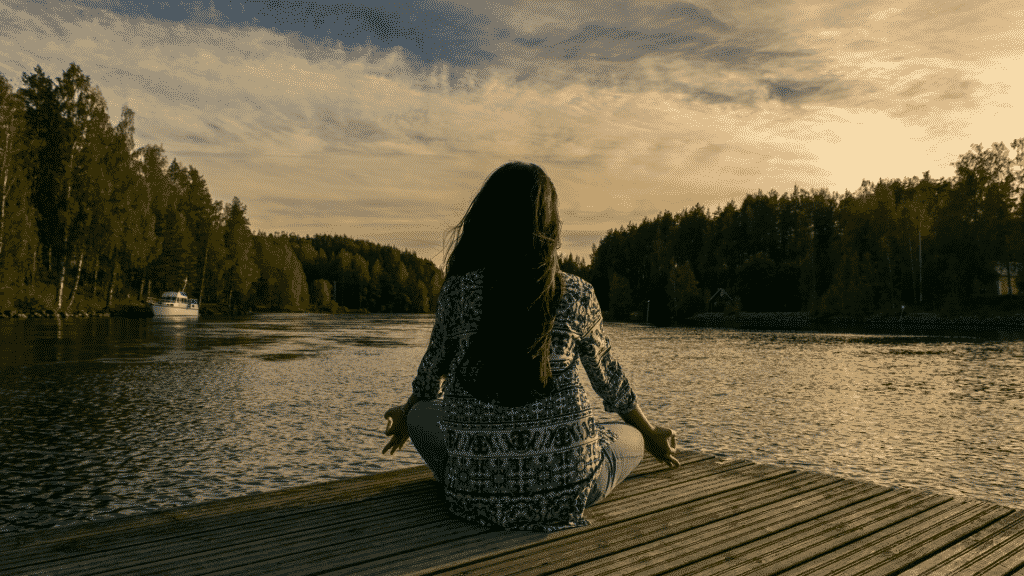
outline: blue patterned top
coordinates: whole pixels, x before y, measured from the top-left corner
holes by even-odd
[[[600,308],[592,286],[577,276],[561,273],[564,289],[556,314],[552,335],[551,363],[553,391],[549,396],[523,406],[508,407],[482,402],[463,390],[450,366],[459,366],[480,321],[484,274],[480,270],[447,279],[441,290],[431,338],[413,383],[414,394],[422,400],[441,399],[445,417],[439,424],[445,434],[448,458],[444,481],[447,502],[455,515],[480,524],[511,529],[550,531],[586,525],[583,514],[595,473],[602,460],[602,446],[612,438],[610,432],[595,425],[592,409],[577,371],[582,364],[606,411],[624,414],[637,407],[637,399],[619,365],[610,355],[610,342],[604,334]]]

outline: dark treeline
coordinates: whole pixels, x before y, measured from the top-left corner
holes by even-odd
[[[345,308],[402,312],[430,311],[444,277],[434,264],[408,252],[342,236],[251,233],[245,207],[236,197],[228,204],[213,200],[199,171],[167,158],[160,145],[135,146],[133,111],[125,106],[116,124],[110,119],[102,94],[77,65],[73,64],[58,78],[50,80],[38,66],[16,88],[0,74],[0,294],[18,309],[110,309],[112,301],[141,301],[169,290],[182,290],[221,310],[335,310]],[[1010,145],[973,146],[957,160],[953,178],[919,177],[863,183],[857,191],[840,195],[823,190],[757,193],[712,211],[698,205],[678,214],[667,213],[607,233],[586,262],[571,255],[560,260],[562,268],[591,280],[610,318],[670,323],[718,306],[747,311],[805,311],[817,316],[859,316],[901,309],[955,312],[1009,291],[1024,259],[1024,138]]]
[[[331,301],[343,307],[388,312],[423,312],[432,311],[445,276],[431,261],[418,257],[413,253],[343,236],[320,235],[301,238],[293,235],[288,238],[302,265],[306,277],[314,278],[312,298],[314,305],[332,307]]]
[[[184,290],[204,304],[228,312],[243,310],[337,310],[342,307],[375,311],[424,312],[432,308],[443,276],[433,263],[397,249],[341,236],[304,237],[251,232],[244,205],[235,197],[230,204],[214,201],[200,172],[168,159],[159,145],[134,145],[134,111],[124,106],[119,122],[112,124],[103,95],[77,65],[73,64],[57,79],[49,79],[39,67],[22,75],[23,86],[16,88],[0,74],[0,293],[19,295],[7,303],[27,313],[42,308],[63,311],[110,308],[112,302],[147,300],[165,291]]]
[[[1024,207],[1020,201],[1024,183],[1024,139],[1017,139],[1010,148],[998,142],[986,150],[976,144],[958,159],[954,178],[933,179],[928,175],[898,180],[864,181],[858,191],[842,194],[794,188],[792,194],[764,193],[749,195],[738,205],[732,201],[712,213],[699,204],[679,214],[668,213],[608,232],[593,250],[589,266],[575,256],[562,260],[563,269],[583,275],[594,284],[599,300],[612,319],[647,319],[655,323],[674,323],[698,312],[722,309],[756,312],[801,311],[817,316],[864,316],[903,310],[960,313],[1009,292],[1024,261]]]

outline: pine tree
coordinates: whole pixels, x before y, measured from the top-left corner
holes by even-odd
[[[229,311],[233,313],[236,302],[234,296],[238,295],[240,300],[247,295],[252,285],[259,277],[259,272],[254,257],[253,236],[249,228],[249,222],[245,215],[246,208],[236,196],[225,210],[225,243],[228,291],[228,301]]]
[[[35,223],[35,212],[30,201],[31,190],[27,165],[30,159],[27,135],[26,111],[24,102],[6,79],[0,74],[0,285],[5,285],[16,279],[18,284],[24,283],[28,275],[29,262],[36,249],[37,239]]]
[[[29,159],[26,164],[32,188],[31,202],[37,212],[38,236],[42,245],[39,260],[45,259],[45,267],[48,277],[53,271],[53,257],[54,247],[60,244],[61,235],[58,216],[60,199],[59,179],[63,171],[61,159],[61,145],[62,141],[60,107],[55,84],[37,64],[32,74],[22,73],[23,86],[17,90],[25,105],[26,131]]]

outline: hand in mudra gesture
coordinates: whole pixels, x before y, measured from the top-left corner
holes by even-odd
[[[680,464],[674,455],[676,451],[676,441],[675,432],[671,429],[660,427],[654,427],[652,431],[644,437],[646,450],[659,460],[671,468],[679,467]]]
[[[389,450],[392,455],[404,446],[405,442],[409,439],[406,417],[406,411],[404,406],[399,405],[391,408],[385,412],[384,416],[388,421],[385,433],[391,437],[382,451],[382,454],[386,454]]]

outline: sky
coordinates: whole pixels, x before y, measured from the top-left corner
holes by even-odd
[[[519,160],[540,164],[556,184],[563,224],[562,252],[587,256],[606,231],[668,210],[677,213],[699,203],[711,210],[759,190],[789,192],[795,187],[853,191],[866,179],[953,175],[951,164],[975,142],[986,146],[1024,136],[1024,6],[1014,1],[705,2],[593,2],[586,0],[361,2],[227,1],[168,2],[0,0],[0,74],[19,87],[22,74],[39,65],[52,79],[76,62],[104,95],[115,124],[124,105],[136,112],[136,145],[158,144],[179,163],[197,168],[216,200],[242,200],[254,231],[344,235],[392,245],[442,264],[445,232],[456,224],[489,174],[504,162]]]

